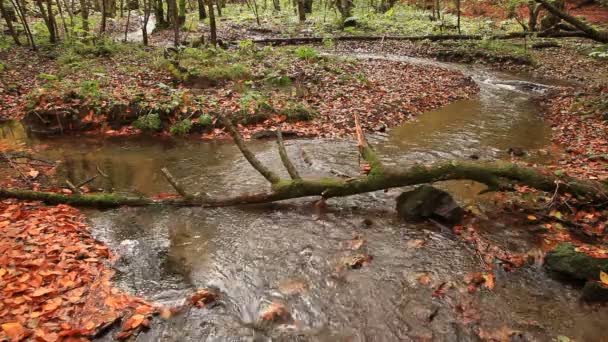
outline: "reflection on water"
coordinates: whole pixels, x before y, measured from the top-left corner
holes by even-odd
[[[223,292],[221,304],[215,308],[190,310],[168,321],[155,320],[150,331],[137,337],[142,341],[267,341],[408,341],[412,340],[475,341],[474,329],[496,330],[505,326],[522,332],[525,340],[549,341],[562,334],[583,342],[603,339],[608,310],[583,307],[577,302],[579,291],[549,279],[541,269],[528,268],[509,273],[498,273],[496,289],[472,295],[453,290],[443,299],[433,298],[432,291],[443,282],[451,282],[462,288],[465,275],[481,270],[480,260],[467,245],[447,233],[429,226],[405,224],[394,218],[393,205],[399,189],[331,200],[331,211],[321,220],[307,200],[296,200],[291,204],[273,204],[246,209],[238,208],[207,209],[195,208],[123,208],[105,211],[86,211],[96,234],[122,256],[117,264],[119,285],[158,302],[175,305],[196,287],[215,286]],[[100,139],[80,136],[62,137],[41,141],[27,135],[19,125],[13,124],[0,128],[0,144],[48,145],[41,153],[63,162],[58,169],[58,180],[69,179],[75,183],[96,174],[98,166],[110,177],[94,180],[92,187],[153,194],[172,190],[158,171],[165,166],[193,192],[200,191],[218,195],[263,189],[268,184],[249,165],[231,143],[137,137]],[[472,76],[481,88],[480,98],[456,102],[391,130],[387,136],[369,136],[386,162],[409,165],[478,155],[481,159],[508,158],[506,150],[514,145],[530,151],[532,161],[542,161],[533,151],[548,146],[551,132],[540,119],[534,99],[544,87],[520,82],[512,77],[473,70],[451,64]],[[289,140],[286,148],[304,177],[331,176],[330,169],[353,175],[359,171],[355,141]],[[522,251],[534,245],[526,230],[489,225],[490,235],[511,250]],[[285,302],[294,319],[294,325],[264,326],[257,324],[257,316],[272,300]],[[285,176],[273,141],[256,141],[249,144],[262,161]],[[445,185],[460,199],[471,199],[482,187],[472,182],[451,182]],[[361,253],[372,254],[374,261],[358,270],[343,270],[343,260]],[[463,326],[463,307],[477,310],[480,322]],[[353,251],[344,246],[357,234],[367,241],[361,250]],[[298,293],[283,293],[280,285],[295,281],[305,284]],[[429,286],[420,285],[418,278],[425,273],[432,279]],[[314,162],[310,167],[300,155],[304,149]],[[424,248],[415,248],[412,240],[424,240]],[[365,218],[373,220],[371,227],[362,223]]]

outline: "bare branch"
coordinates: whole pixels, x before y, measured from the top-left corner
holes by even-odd
[[[179,181],[174,178],[167,168],[162,168],[161,171],[167,180],[171,185],[180,195],[181,196],[185,198],[189,197],[183,187],[179,182]]]
[[[242,136],[234,126],[230,120],[224,115],[220,115],[222,122],[234,140],[235,143],[243,155],[251,165],[255,169],[265,178],[272,184],[278,183],[280,179],[277,175],[264,166],[247,147]]]
[[[358,145],[360,156],[369,164],[370,168],[370,173],[381,172],[383,167],[381,161],[371,147],[367,142],[363,131],[360,124],[360,120],[358,114],[354,113],[355,125],[355,129],[358,141]]]
[[[81,193],[79,189],[73,183],[68,180],[65,181],[65,182],[69,189],[75,194],[80,195]]]
[[[296,180],[301,178],[297,170],[289,158],[285,147],[281,131],[279,128],[276,132],[277,137],[277,141],[279,153],[281,160],[287,171],[292,179]]]

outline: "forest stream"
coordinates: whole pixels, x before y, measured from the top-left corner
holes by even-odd
[[[403,189],[393,190],[330,200],[328,212],[320,216],[310,199],[244,208],[123,208],[108,210],[85,210],[94,234],[119,255],[117,284],[130,292],[161,304],[177,305],[196,289],[212,286],[222,292],[218,304],[200,309],[192,308],[167,320],[154,319],[150,330],[139,335],[137,341],[335,341],[478,341],[474,328],[492,332],[508,329],[519,331],[517,340],[552,341],[563,335],[579,341],[599,341],[604,339],[608,310],[579,303],[580,288],[551,279],[539,264],[506,272],[497,267],[495,289],[469,294],[463,284],[466,275],[482,270],[482,263],[475,250],[443,226],[402,223],[394,212],[395,198]],[[542,163],[550,158],[544,151],[551,150],[551,129],[542,119],[536,99],[551,88],[541,80],[484,70],[484,68],[393,56],[360,55],[356,58],[382,58],[454,68],[472,77],[480,88],[480,94],[472,99],[458,101],[383,133],[368,136],[386,164],[409,164],[476,157],[482,160],[509,159],[508,149],[515,146],[528,151],[527,161]],[[142,137],[104,138],[85,136],[42,139],[30,136],[17,122],[0,126],[0,141],[33,146],[47,145],[41,154],[50,159],[62,160],[57,179],[68,179],[76,183],[95,174],[98,165],[109,177],[92,185],[123,191],[138,191],[145,194],[173,191],[159,170],[165,166],[193,192],[200,191],[214,195],[259,190],[268,184],[244,159],[232,142]],[[287,150],[303,176],[356,175],[359,171],[355,140],[294,139],[286,141]],[[525,227],[507,226],[490,220],[482,225],[487,237],[505,249],[523,252],[539,248],[537,238]],[[475,195],[484,187],[470,181],[453,181],[442,185],[464,206],[485,207],[488,197]],[[285,324],[259,324],[256,317],[275,300],[284,303],[293,320]],[[251,149],[270,167],[284,173],[274,141],[250,141]],[[374,257],[358,269],[344,268],[345,261],[363,254]],[[450,282],[458,285],[443,297],[432,296],[437,287]],[[354,249],[353,239],[366,241]],[[429,279],[426,285],[420,282],[421,274]]]

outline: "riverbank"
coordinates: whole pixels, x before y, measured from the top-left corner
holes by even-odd
[[[7,59],[6,68],[1,74],[4,119],[23,120],[34,133],[45,134],[79,133],[86,132],[113,135],[130,135],[144,131],[175,135],[198,134],[204,138],[221,137],[225,135],[217,116],[226,115],[242,127],[243,134],[248,137],[260,132],[279,128],[296,136],[340,137],[354,132],[352,117],[356,112],[362,119],[362,127],[368,131],[382,131],[411,119],[421,113],[473,95],[478,91],[474,83],[462,74],[436,67],[411,65],[407,63],[364,61],[322,55],[311,47],[283,48],[244,46],[236,50],[188,49],[168,55],[158,48],[146,49],[107,42],[105,47],[98,47],[93,51],[76,49],[49,51],[50,56],[36,55],[34,63],[25,58],[26,50],[16,48],[2,53]],[[122,53],[126,46],[136,50],[128,54]]]

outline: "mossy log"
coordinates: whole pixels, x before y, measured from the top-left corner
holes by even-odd
[[[582,31],[570,31],[566,32],[562,31],[554,32],[553,31],[536,33],[526,32],[517,32],[501,35],[488,36],[478,35],[462,35],[454,34],[432,35],[406,36],[397,36],[393,35],[379,36],[375,35],[371,36],[345,36],[323,37],[301,37],[279,38],[268,38],[256,39],[251,42],[258,44],[285,45],[310,44],[317,43],[321,43],[326,40],[341,41],[385,41],[389,40],[396,41],[422,41],[426,40],[431,41],[462,40],[482,40],[486,39],[497,40],[501,40],[518,39],[534,35],[543,38],[564,38],[573,37],[590,38],[588,34]]]
[[[176,198],[155,199],[111,194],[72,195],[24,190],[0,189],[0,198],[16,198],[26,200],[38,200],[50,204],[64,203],[76,206],[103,207],[161,205],[215,207],[267,203],[277,201],[304,197],[319,196],[323,199],[348,196],[393,188],[451,180],[473,180],[488,186],[488,191],[513,190],[515,185],[525,185],[542,191],[568,193],[595,203],[603,203],[608,201],[606,184],[599,182],[580,180],[569,177],[559,177],[549,171],[501,162],[488,163],[478,162],[450,161],[428,166],[418,165],[407,167],[386,167],[366,140],[357,115],[354,116],[360,157],[368,163],[365,168],[368,174],[357,177],[345,179],[337,178],[312,178],[302,179],[290,160],[279,136],[279,152],[282,161],[292,179],[282,179],[262,163],[248,148],[241,134],[225,116],[221,118],[237,146],[245,158],[270,184],[270,191],[239,195],[223,198],[212,198],[200,193],[192,194],[187,193],[184,186],[165,168],[161,169],[164,175],[180,196]]]
[[[408,167],[388,167],[380,165],[378,160],[369,149],[363,147],[361,151],[366,155],[371,155],[372,171],[367,175],[349,179],[329,178],[281,179],[271,183],[269,191],[224,198],[210,198],[199,195],[190,195],[182,198],[156,199],[110,194],[70,195],[55,193],[24,190],[0,189],[0,198],[16,198],[26,200],[38,200],[50,204],[64,203],[76,206],[104,207],[161,205],[214,207],[264,203],[304,197],[319,196],[324,198],[341,197],[376,191],[385,189],[451,180],[472,180],[487,185],[489,190],[495,191],[512,190],[515,185],[526,185],[543,191],[567,193],[596,203],[606,201],[606,185],[599,182],[587,181],[566,177],[559,177],[550,172],[509,163],[499,162],[490,163],[457,161],[445,162],[427,166],[419,165]]]
[[[550,271],[567,276],[574,279],[583,280],[590,280],[595,281],[599,280],[600,271],[608,272],[608,259],[596,258],[581,252],[577,252],[575,246],[569,243],[561,243],[553,250],[548,253],[545,258],[545,267]]]

